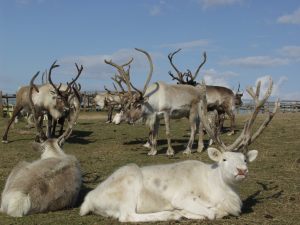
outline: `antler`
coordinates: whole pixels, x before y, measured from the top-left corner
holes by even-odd
[[[146,55],[149,62],[150,68],[150,70],[148,74],[147,79],[144,86],[143,91],[141,91],[132,84],[130,80],[130,64],[133,60],[133,58],[127,63],[122,65],[118,65],[110,60],[111,61],[104,60],[106,64],[108,64],[116,68],[118,68],[117,69],[122,79],[124,83],[124,80],[126,84],[128,89],[128,93],[130,97],[129,99],[133,99],[133,94],[132,89],[139,93],[139,99],[143,98],[153,74],[153,63],[150,55],[146,51],[141,49],[135,48],[135,50],[139,51],[145,54]],[[125,71],[124,67],[128,65],[128,69]]]
[[[80,68],[79,68],[77,63],[75,63],[76,68],[77,70],[77,74],[75,78],[76,79],[72,79],[71,83],[69,83],[70,86],[74,84],[81,74],[83,70],[83,66],[81,64]]]
[[[125,82],[127,86],[129,94],[130,93],[131,93],[130,77],[129,76],[130,67],[125,71],[124,67],[127,66],[129,66],[133,60],[133,58],[131,58],[128,62],[122,65],[119,65],[113,62],[111,61],[113,60],[104,60],[105,63],[110,65],[116,68],[118,71],[120,75]]]
[[[147,52],[144,50],[137,48],[134,49],[138,51],[139,51],[145,54],[146,55],[149,62],[150,68],[150,70],[148,74],[147,79],[142,92],[142,96],[144,95],[146,91],[150,81],[152,77],[153,71],[153,63],[151,57],[148,52]]]
[[[179,83],[180,84],[187,84],[195,86],[197,85],[197,82],[195,80],[200,70],[205,63],[206,61],[207,55],[206,57],[206,52],[203,53],[203,58],[204,56],[203,62],[200,64],[195,73],[194,76],[193,76],[191,71],[188,68],[187,72],[183,73],[178,70],[175,66],[173,62],[173,56],[181,50],[182,49],[179,49],[174,52],[169,54],[168,57],[169,60],[172,66],[175,70],[177,72],[177,76],[179,77],[175,77],[169,70],[169,75],[171,76],[173,80],[177,80]],[[185,77],[185,81],[184,79]]]
[[[172,53],[169,53],[168,58],[172,67],[173,67],[176,72],[178,76],[179,77],[175,77],[171,72],[170,70],[169,72],[169,74],[173,79],[174,80],[180,81],[178,82],[181,83],[183,82],[183,76],[181,72],[177,69],[173,62],[173,58],[175,54],[177,54],[180,50],[181,52],[181,48],[179,48],[179,49]]]
[[[211,126],[208,122],[207,111],[206,88],[205,84],[201,85],[202,98],[200,102],[200,117],[206,130],[208,134],[218,146],[221,151],[247,151],[249,145],[261,134],[271,121],[278,110],[280,106],[279,100],[276,101],[273,111],[269,112],[268,116],[265,120],[260,126],[255,133],[252,133],[253,125],[256,118],[260,110],[268,99],[271,94],[273,85],[272,79],[270,78],[269,86],[265,94],[260,101],[259,98],[261,82],[259,81],[256,88],[255,93],[252,87],[248,88],[247,87],[247,91],[254,100],[255,106],[254,110],[245,124],[243,129],[240,135],[231,145],[227,146],[224,143],[220,138],[218,133],[214,126]]]
[[[40,139],[42,139],[44,141],[46,137],[45,132],[44,134],[43,130],[39,124],[38,119],[38,115],[36,111],[36,109],[34,105],[32,97],[33,90],[34,88],[37,93],[40,92],[34,83],[35,78],[36,79],[40,72],[38,71],[32,78],[30,82],[29,91],[28,95],[29,99],[30,106],[33,116],[35,124],[36,129],[39,135],[40,135]]]
[[[200,64],[195,73],[194,76],[190,77],[192,78],[190,79],[194,81],[196,78],[200,70],[205,63],[207,58],[206,52],[204,50],[203,57],[204,58],[202,63]]]
[[[52,81],[52,76],[51,78],[52,72],[52,71],[55,67],[56,68],[60,66],[56,64],[57,60],[55,60],[51,66],[49,70],[48,79],[49,83],[50,83],[56,92],[57,94],[61,96],[62,95],[59,89],[60,89],[60,85],[58,89],[56,86]]]
[[[112,80],[116,82],[122,91],[125,92],[125,90],[123,86],[122,87],[122,82],[126,83],[126,82],[122,77],[117,75],[116,73],[114,77],[111,77]]]

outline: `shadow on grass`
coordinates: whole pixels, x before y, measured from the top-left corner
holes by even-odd
[[[77,200],[74,207],[80,207],[82,204],[86,195],[91,191],[94,189],[87,187],[84,185],[82,185],[81,189],[78,196]]]
[[[83,202],[85,197],[89,192],[93,190],[94,189],[86,186],[84,185],[89,184],[97,184],[102,181],[101,177],[98,174],[94,173],[86,173],[82,175],[82,181],[83,183],[80,191],[79,194],[78,198],[76,202],[75,207],[80,207]]]
[[[273,186],[271,187],[270,185],[274,184],[271,182],[267,184],[265,183],[260,182],[256,182],[257,184],[261,186],[263,190],[259,190],[254,193],[244,200],[243,203],[242,212],[246,214],[249,213],[253,212],[253,209],[252,209],[255,205],[259,203],[263,203],[264,200],[280,198],[283,192],[283,190],[279,190],[272,194],[268,196],[264,197],[259,197],[260,194],[264,191],[271,191],[278,188],[278,185]]]
[[[94,132],[92,131],[86,131],[74,130],[72,133],[72,135],[67,140],[68,143],[83,144],[87,144],[92,143],[97,141],[93,141],[89,139],[85,139],[88,137]]]

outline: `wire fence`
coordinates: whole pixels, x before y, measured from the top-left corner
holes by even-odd
[[[0,117],[3,116],[11,115],[13,111],[14,107],[16,103],[16,94],[4,94],[1,90],[0,92]],[[93,111],[97,110],[97,108],[93,99],[99,92],[95,91],[83,91],[82,94],[82,99],[81,108],[85,111]],[[280,103],[280,111],[284,113],[287,112],[300,112],[300,101],[296,100],[281,100]],[[253,111],[254,107],[254,102],[249,100],[243,100],[243,105],[241,106],[237,109],[237,113],[247,113]],[[262,114],[266,111],[271,111],[274,107],[275,103],[274,101],[270,101],[265,104],[265,105],[261,110]]]

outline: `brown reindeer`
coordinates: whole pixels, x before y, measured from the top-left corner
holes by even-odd
[[[38,128],[39,136],[37,136],[37,140],[42,141],[46,139],[46,136],[42,128],[43,117],[46,112],[49,119],[48,122],[48,129],[51,129],[52,118],[56,120],[65,115],[69,113],[70,107],[69,101],[69,97],[73,90],[72,86],[81,74],[83,67],[79,68],[76,63],[76,66],[78,73],[75,79],[67,85],[56,85],[52,82],[51,75],[53,69],[59,67],[55,62],[51,65],[48,76],[49,83],[41,85],[34,85],[33,83],[36,78],[39,74],[39,71],[34,75],[31,81],[32,85],[28,86],[24,86],[19,89],[16,95],[16,105],[14,109],[13,114],[8,123],[3,135],[2,140],[3,143],[8,143],[8,135],[9,129],[16,116],[24,109],[27,111],[32,111],[30,104],[29,95],[30,86],[34,86],[33,95],[33,103],[36,111],[36,115],[40,118],[35,118],[39,124]],[[48,134],[52,133],[48,130]]]
[[[235,107],[242,105],[242,99],[243,93],[239,91],[240,85],[237,92],[235,93],[230,89],[222,86],[218,86],[206,85],[207,102],[208,110],[210,111],[217,110],[220,118],[224,118],[224,112],[229,116],[231,122],[230,131],[229,135],[234,134],[235,124]],[[203,53],[203,59],[202,63],[198,67],[194,74],[189,70],[183,73],[177,68],[173,62],[174,55],[178,53],[182,49],[179,49],[174,52],[169,54],[168,57],[171,65],[176,72],[177,75],[173,75],[170,70],[169,73],[173,80],[177,80],[177,84],[185,84],[195,86],[199,85],[196,81],[196,79],[200,70],[205,63],[207,58],[206,52]],[[218,125],[221,129],[222,124]]]

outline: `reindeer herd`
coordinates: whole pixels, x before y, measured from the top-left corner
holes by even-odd
[[[232,144],[225,144],[221,138],[221,131],[226,113],[231,121],[230,135],[234,134],[235,120],[235,107],[242,104],[241,99],[243,93],[238,90],[236,93],[226,87],[210,86],[196,81],[197,75],[207,59],[206,53],[203,54],[203,60],[194,74],[189,70],[183,73],[179,71],[173,62],[173,58],[181,49],[167,55],[171,65],[176,72],[176,76],[169,72],[173,80],[177,80],[177,84],[168,84],[160,81],[150,84],[154,68],[150,54],[142,49],[135,49],[146,56],[150,67],[143,90],[135,87],[131,79],[130,68],[133,58],[120,65],[108,59],[104,62],[117,70],[117,74],[112,78],[115,82],[113,91],[106,88],[107,93],[95,96],[95,101],[101,108],[108,107],[108,121],[111,122],[113,111],[118,110],[113,122],[117,124],[123,121],[133,123],[139,120],[144,122],[150,129],[148,142],[144,145],[150,149],[148,155],[157,155],[157,138],[160,120],[164,119],[168,146],[166,154],[171,156],[175,154],[171,145],[170,120],[186,117],[190,124],[190,137],[183,154],[191,154],[195,136],[198,132],[198,152],[202,152],[204,148],[203,140],[204,130],[216,147],[207,148],[209,158],[215,163],[208,164],[195,160],[187,160],[176,163],[139,167],[135,164],[126,165],[120,168],[86,195],[80,209],[81,217],[91,213],[107,217],[113,217],[122,222],[134,222],[178,220],[182,218],[195,219],[218,219],[228,215],[238,216],[241,212],[242,203],[236,185],[248,175],[247,164],[255,160],[258,154],[258,150],[249,150],[249,145],[257,139],[271,121],[280,106],[278,100],[273,110],[255,131],[253,126],[259,112],[271,95],[273,84],[271,77],[266,93],[260,98],[260,81],[255,90],[250,86],[247,91],[255,103],[255,107],[239,135]],[[37,131],[33,147],[41,151],[41,158],[31,163],[21,162],[14,168],[7,179],[1,198],[1,206],[0,211],[14,217],[20,217],[31,214],[58,210],[73,207],[78,198],[82,181],[81,168],[75,156],[65,154],[62,148],[63,144],[71,134],[79,114],[81,99],[80,86],[77,82],[84,68],[75,64],[77,71],[76,77],[66,84],[55,84],[52,80],[52,72],[58,65],[54,61],[49,70],[47,82],[38,86],[34,82],[39,72],[32,77],[30,84],[19,89],[17,93],[16,106],[11,119],[9,120],[2,139],[2,143],[8,143],[8,131],[16,116],[23,110],[32,113]],[[67,124],[65,131],[61,130],[57,138],[55,131],[57,123],[63,124],[66,120]],[[48,119],[46,132],[44,132],[43,122],[45,115]]]

